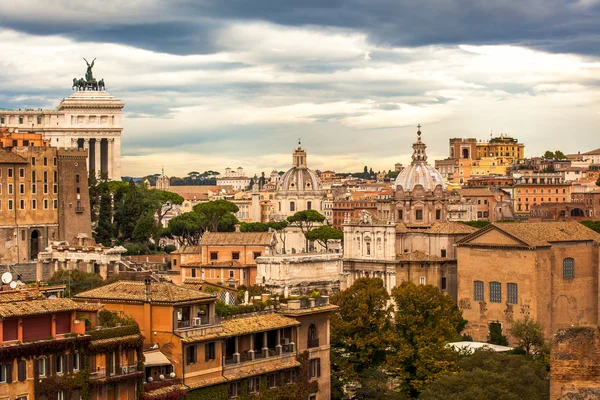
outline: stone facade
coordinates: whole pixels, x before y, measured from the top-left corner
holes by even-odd
[[[93,171],[97,175],[101,172],[108,174],[108,178],[112,180],[121,180],[121,152],[120,148],[121,134],[123,129],[121,123],[121,111],[124,105],[120,100],[103,91],[78,91],[62,100],[55,110],[0,110],[0,125],[7,127],[41,133],[45,139],[49,140],[51,146],[56,147],[85,149],[88,154],[88,170]]]
[[[465,331],[476,341],[487,341],[490,322],[500,323],[510,342],[514,343],[508,331],[513,321],[528,316],[537,321],[544,327],[546,337],[550,339],[557,330],[576,324],[597,324],[599,308],[597,283],[600,266],[600,235],[576,222],[541,222],[537,223],[496,223],[488,226],[463,239],[456,244],[458,276],[458,304],[465,319],[469,321]]]
[[[39,252],[46,247],[50,241],[74,241],[79,234],[91,235],[91,224],[87,183],[86,152],[75,149],[59,149],[49,146],[47,140],[40,146],[26,145],[20,140],[15,140],[17,145],[0,150],[0,236],[5,250],[0,253],[0,263],[15,263],[35,260]],[[32,134],[40,138],[42,134]]]
[[[600,331],[598,326],[592,327],[574,327],[558,331],[553,339],[550,358],[550,400],[590,400],[600,398]]]
[[[317,254],[312,253],[308,254],[289,255],[263,256],[256,259],[257,266],[256,285],[262,285],[271,292],[282,294],[286,293],[303,295],[308,294],[313,290],[317,290],[322,294],[327,294],[345,289],[345,285],[340,287],[342,275],[342,254],[331,253]]]

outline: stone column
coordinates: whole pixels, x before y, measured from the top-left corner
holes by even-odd
[[[61,261],[59,261],[59,268],[61,271],[67,269],[67,264],[65,260]]]
[[[263,332],[263,344],[262,351],[265,358],[268,358],[269,356],[269,352],[267,340],[267,332]]]
[[[249,361],[254,360],[255,356],[254,345],[254,334],[251,334],[250,337],[250,349],[248,352],[248,359]]]
[[[282,354],[281,335],[281,329],[279,329],[277,330],[276,347],[276,353],[277,355],[281,355]]]
[[[234,347],[233,362],[236,363],[240,363],[239,344],[239,338],[237,335],[234,339]]]
[[[105,280],[107,279],[108,275],[108,265],[106,264],[101,264],[100,267],[100,276]]]
[[[101,140],[97,138],[95,140],[94,158],[95,164],[95,168],[94,173],[97,178],[100,175],[101,171]]]
[[[88,261],[87,264],[87,268],[86,272],[90,273],[94,272],[94,262],[92,261]]]

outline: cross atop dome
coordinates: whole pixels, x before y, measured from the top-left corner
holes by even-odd
[[[417,132],[418,138],[416,142],[412,144],[413,150],[412,161],[412,165],[418,164],[427,163],[426,146],[421,140],[421,124],[417,125],[418,130]]]

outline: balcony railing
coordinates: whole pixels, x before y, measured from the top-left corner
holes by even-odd
[[[116,367],[114,372],[108,373],[106,368],[100,367],[94,371],[90,372],[90,379],[96,379],[105,378],[109,376],[125,375],[137,372],[137,365],[131,365],[129,366],[122,366]]]
[[[185,329],[194,328],[202,326],[207,325],[209,324],[209,320],[207,315],[202,317],[198,317],[187,320],[177,321],[177,329]]]
[[[309,339],[307,342],[307,347],[310,348],[319,347],[319,338],[315,338],[317,339]]]

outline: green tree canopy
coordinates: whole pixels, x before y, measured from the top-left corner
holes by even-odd
[[[534,348],[539,349],[544,347],[545,341],[543,327],[536,321],[535,321],[527,316],[522,320],[515,320],[512,324],[510,331],[512,335],[518,340],[519,344],[526,352],[529,356]]]
[[[49,282],[51,284],[63,284],[67,285],[64,294],[65,297],[71,297],[77,294],[103,285],[103,280],[99,274],[84,272],[75,269],[73,270],[61,270],[56,272],[50,277]]]
[[[183,245],[198,245],[202,234],[204,232],[204,228],[201,223],[199,215],[194,212],[188,212],[170,219],[168,226],[168,232],[172,235],[177,237],[180,244]]]
[[[353,379],[365,369],[381,366],[384,362],[392,339],[390,316],[393,312],[393,307],[389,303],[390,298],[380,278],[362,278],[355,281],[351,287],[332,296],[331,302],[339,306],[339,311],[331,316],[331,341],[334,353],[341,356],[337,358],[343,375],[348,379]]]
[[[599,175],[595,183],[597,185],[595,186],[600,186],[600,175]]]
[[[194,212],[198,213],[201,219],[206,219],[208,228],[213,232],[218,232],[220,224],[221,223],[221,228],[228,227],[233,219],[237,220],[233,214],[239,211],[239,208],[232,202],[224,200],[216,200],[198,204],[194,206]],[[221,220],[226,219],[223,224]]]
[[[178,194],[163,190],[153,189],[149,193],[152,198],[157,216],[159,226],[163,227],[162,226],[162,221],[165,215],[171,210],[172,210],[174,205],[180,205],[184,202],[184,198]]]
[[[294,215],[288,217],[287,220],[290,224],[294,224],[300,227],[303,233],[305,233],[310,230],[311,230],[315,223],[322,223],[326,218],[316,210],[304,210],[296,212]]]
[[[259,222],[253,222],[249,223],[243,222],[240,225],[240,231],[243,232],[266,232],[269,230],[269,226],[266,224]]]
[[[519,400],[523,399],[534,400],[545,400],[549,398],[549,381],[547,372],[544,367],[527,356],[497,353],[483,350],[462,358],[457,365],[459,372],[442,376],[426,388],[419,398],[421,400],[475,400],[488,399]]]
[[[443,293],[436,287],[432,285],[416,285],[410,281],[406,281],[392,290],[392,296],[396,304],[396,310],[394,324],[394,330],[397,336],[397,341],[387,360],[386,370],[399,378],[402,382],[402,388],[404,392],[413,397],[417,396],[428,384],[446,373],[456,370],[457,352],[445,346],[447,342],[460,337],[460,333],[464,328],[467,322],[462,316],[451,297]]]
[[[327,244],[328,240],[343,240],[343,232],[336,229],[330,226],[322,225],[322,226],[312,229],[304,234],[306,238],[311,241],[316,241],[324,247],[327,248]]]

